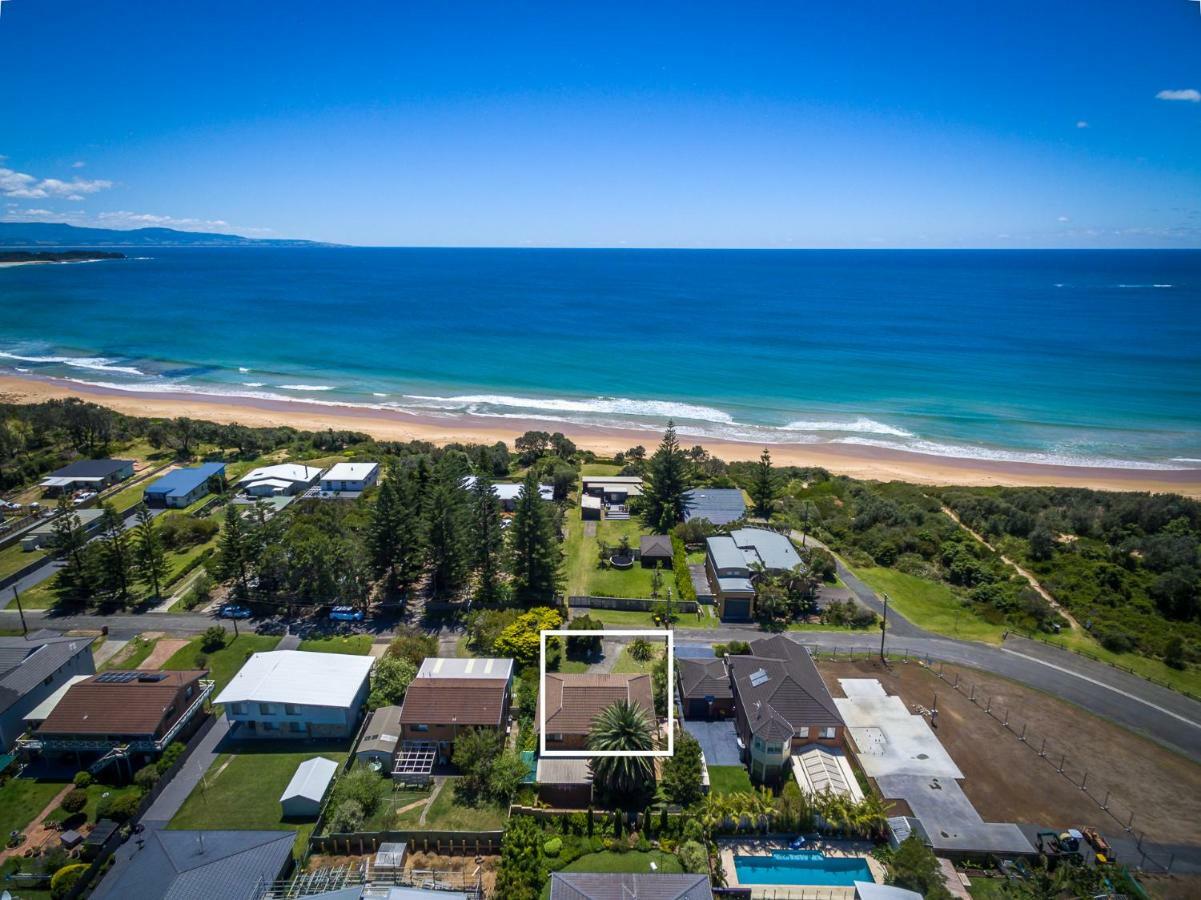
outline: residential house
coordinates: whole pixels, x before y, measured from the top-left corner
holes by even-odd
[[[706,540],[706,570],[716,597],[720,619],[731,621],[743,621],[754,617],[755,588],[751,577],[758,572],[779,573],[790,571],[801,564],[801,558],[787,536],[766,529],[744,528],[731,531],[729,535],[719,535]]]
[[[603,475],[599,476],[582,476],[582,492],[587,495],[599,497],[606,503],[611,504],[625,505],[631,497],[641,496],[643,478],[639,476]]]
[[[17,742],[23,751],[71,761],[81,769],[87,764],[94,773],[112,762],[125,761],[128,775],[155,759],[175,740],[186,740],[204,720],[204,704],[214,686],[206,670],[164,671],[114,670],[90,676],[71,686],[30,736]]]
[[[88,676],[96,671],[91,647],[94,637],[65,636],[55,631],[41,630],[26,637],[14,636],[0,636],[0,751],[6,751],[26,729],[24,718],[76,676]]]
[[[322,496],[329,496],[351,499],[357,498],[363,491],[377,483],[380,471],[380,464],[373,462],[346,462],[335,464],[320,477],[320,492]]]
[[[253,900],[263,888],[286,876],[291,869],[296,832],[292,830],[228,831],[167,830],[166,823],[150,822],[138,837],[136,848],[131,840],[129,853],[123,852],[90,895],[93,900],[128,900],[132,898],[170,898],[174,900]]]
[[[225,463],[209,462],[196,466],[176,469],[157,479],[144,489],[143,496],[144,501],[148,507],[185,508],[210,493],[215,480],[224,481]]]
[[[317,818],[324,798],[334,780],[338,767],[335,761],[322,757],[314,757],[301,763],[280,798],[283,818]]]
[[[587,521],[599,521],[602,517],[602,508],[603,502],[600,497],[589,495],[584,495],[580,497],[581,509],[581,519]]]
[[[667,571],[672,571],[674,560],[674,551],[670,535],[644,535],[640,537],[640,560],[643,568],[654,568],[658,566]]]
[[[393,705],[379,708],[372,712],[364,729],[363,737],[355,750],[356,760],[361,764],[371,765],[379,771],[390,773],[401,734],[401,707]]]
[[[545,714],[545,746],[547,750],[586,750],[588,737],[594,721],[601,712],[619,701],[628,701],[641,709],[649,723],[654,727],[656,719],[650,674],[572,674],[546,673],[534,727],[540,728]]]
[[[686,509],[684,515],[685,522],[695,519],[704,519],[714,525],[725,525],[742,519],[746,514],[747,507],[742,491],[736,488],[698,488],[686,492]]]
[[[90,459],[76,461],[51,473],[40,484],[47,494],[53,496],[70,493],[76,490],[100,491],[111,485],[132,477],[134,473],[134,461],[117,459]]]
[[[21,544],[22,550],[28,552],[51,547],[55,537],[55,519],[49,519],[21,535]],[[98,533],[103,528],[104,509],[97,507],[73,509],[73,513],[77,516],[86,537],[91,537]]]
[[[776,782],[787,774],[793,754],[812,744],[835,747],[843,745],[845,729],[844,721],[806,649],[782,635],[750,641],[751,655],[730,655],[727,660],[734,697],[736,731],[743,746],[743,756],[753,778],[763,782]]]
[[[492,488],[500,503],[501,509],[506,512],[513,512],[523,489],[522,483],[493,482]],[[552,501],[554,497],[554,489],[552,484],[539,484],[539,498],[544,501]],[[462,482],[464,489],[469,490],[473,489],[478,476],[471,475],[465,477]]]
[[[554,900],[644,900],[714,900],[708,876],[699,874],[674,874],[660,873],[632,874],[628,873],[554,872],[551,876],[549,899]]]
[[[707,719],[726,718],[734,714],[733,688],[725,658],[700,659],[677,657],[674,664],[677,675],[678,694],[685,719]]]
[[[372,657],[285,650],[254,653],[213,702],[223,704],[234,738],[260,738],[289,739],[346,737],[354,735],[369,688],[369,674],[373,664]]]
[[[286,463],[256,468],[245,475],[237,482],[238,489],[242,492],[254,497],[269,497],[285,495],[294,495],[305,492],[316,484],[322,472],[319,468],[293,463]]]
[[[447,658],[430,658],[425,660],[406,691],[400,717],[402,741],[435,744],[439,760],[445,762],[452,758],[454,742],[461,731],[467,728],[487,728],[502,734],[507,730],[512,690],[514,663],[513,659]]]

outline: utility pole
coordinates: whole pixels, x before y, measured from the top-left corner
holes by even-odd
[[[15,584],[13,587],[13,595],[17,606],[21,621],[23,634],[26,638],[28,635],[28,630],[22,607],[18,590]]]
[[[887,614],[889,598],[887,594],[882,594],[884,606],[884,612],[881,624],[881,635],[880,656],[881,662],[885,661],[885,639],[887,624]]]

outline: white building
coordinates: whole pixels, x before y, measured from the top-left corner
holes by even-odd
[[[493,492],[497,497],[503,510],[507,512],[513,512],[524,484],[516,483],[501,482],[492,484]],[[538,485],[540,500],[549,501],[554,500],[554,490],[553,485],[547,484]],[[473,489],[478,476],[471,475],[464,478],[463,483],[464,488],[469,491]]]
[[[333,761],[320,756],[301,762],[280,799],[283,816],[289,818],[316,817],[320,811],[321,804],[335,776],[338,765]]]
[[[354,734],[360,710],[367,697],[373,658],[368,657],[287,650],[255,653],[213,702],[223,704],[235,738],[317,738],[350,736]]]
[[[237,482],[238,489],[250,495],[265,497],[302,493],[315,485],[322,473],[319,468],[293,463],[287,463],[257,468],[248,473]]]
[[[377,483],[380,468],[378,463],[371,462],[347,463],[335,464],[321,476],[320,487],[321,494],[358,494]]]

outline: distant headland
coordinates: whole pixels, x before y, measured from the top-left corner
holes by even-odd
[[[73,226],[65,223],[31,222],[0,222],[0,251],[18,248],[52,248],[88,246],[104,247],[331,247],[340,245],[293,239],[260,239],[220,233],[183,231],[162,227],[153,227],[125,230]]]
[[[23,251],[0,250],[0,265],[22,265],[52,263],[88,262],[92,261],[126,259],[125,253],[112,251],[84,250],[49,251]]]

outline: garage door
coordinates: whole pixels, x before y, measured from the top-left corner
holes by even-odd
[[[692,719],[704,719],[708,717],[709,713],[709,703],[703,699],[692,699],[689,702],[686,712],[686,717]]]
[[[745,620],[750,618],[750,607],[751,601],[748,599],[726,599],[724,605],[724,614],[723,618],[729,620]]]

